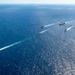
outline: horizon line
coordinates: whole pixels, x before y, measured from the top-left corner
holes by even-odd
[[[58,3],[54,4],[56,3],[0,3],[1,4],[18,4],[16,5],[20,4],[31,5],[50,5],[48,4],[53,5],[75,5],[75,4],[71,4],[61,3],[60,4]]]

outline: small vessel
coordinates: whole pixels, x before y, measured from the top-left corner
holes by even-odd
[[[60,26],[65,24],[65,22],[62,22],[58,25]]]

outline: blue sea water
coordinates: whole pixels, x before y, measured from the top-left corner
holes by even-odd
[[[75,75],[75,36],[74,31],[75,33],[75,28],[72,29],[65,33],[64,30],[70,26],[71,25],[75,25],[75,21],[64,26],[60,26],[57,24],[54,25],[44,29],[41,29],[41,26],[44,26],[48,24],[64,21],[66,22],[67,21],[75,20],[75,6],[73,5],[0,5],[0,49],[10,45],[16,43],[16,45],[12,45],[11,47],[4,49],[0,51],[0,75]],[[48,31],[44,33],[39,35],[38,33],[49,28],[49,31]]]

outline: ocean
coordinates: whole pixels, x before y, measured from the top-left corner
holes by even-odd
[[[75,75],[75,26],[75,5],[49,5],[33,4],[29,5],[13,4],[1,4],[0,7],[0,75]],[[66,22],[67,24],[59,26],[60,21],[61,22]],[[40,28],[43,26],[45,28]],[[66,28],[66,33],[65,31]]]

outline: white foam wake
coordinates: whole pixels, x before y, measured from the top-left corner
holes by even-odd
[[[68,31],[75,26],[72,26],[66,29],[66,31]]]
[[[29,40],[33,38],[35,36],[28,38],[27,38],[17,42],[11,44],[3,47],[1,49],[0,47],[0,51],[7,49],[11,47],[19,44],[26,41],[27,40]]]
[[[73,20],[71,21],[64,22],[67,23],[74,22],[75,20]]]
[[[0,47],[0,51],[4,50],[11,47],[21,43],[24,41],[22,40],[23,41],[16,42],[14,43],[1,48]]]
[[[43,27],[48,27],[56,24],[59,23],[59,22],[55,23],[54,23],[46,25]]]
[[[55,25],[60,23],[61,22],[57,22],[55,23],[49,24],[44,26],[44,28]],[[73,20],[65,22],[66,23],[74,22],[75,20]]]
[[[41,34],[49,30],[48,28],[47,30],[46,30],[39,32]]]

